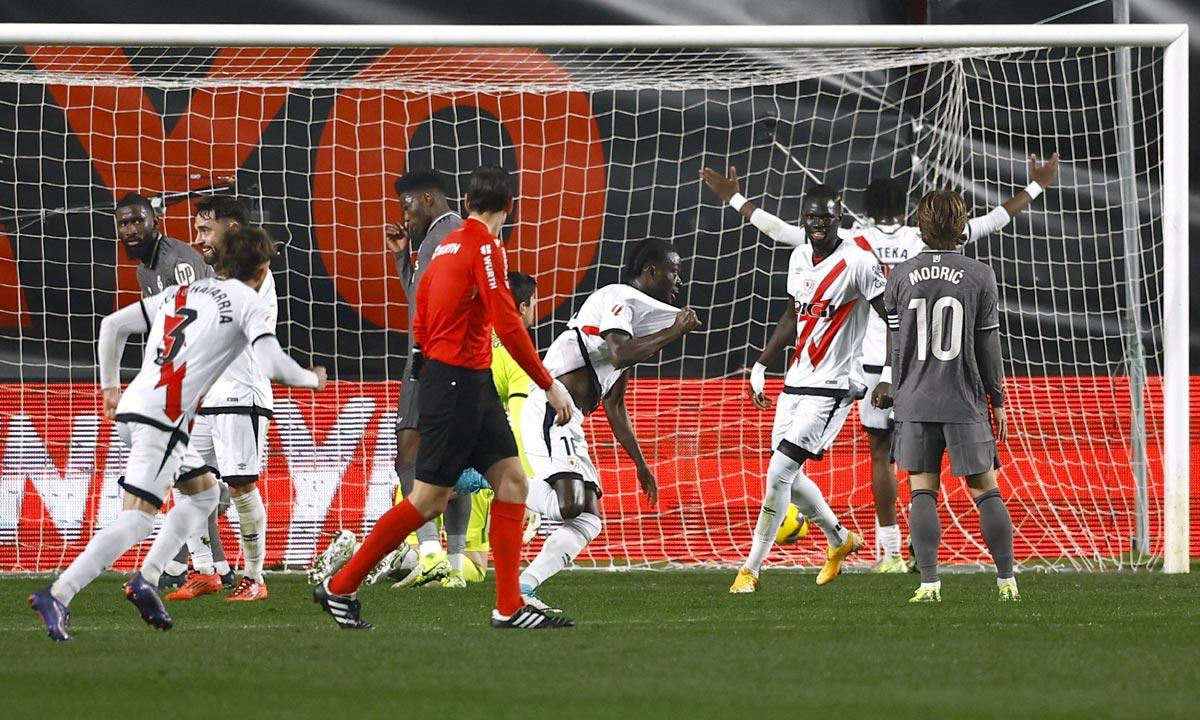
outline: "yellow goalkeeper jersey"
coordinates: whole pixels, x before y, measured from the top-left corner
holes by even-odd
[[[492,334],[492,359],[491,368],[496,389],[500,399],[506,409],[522,465],[527,476],[532,478],[533,472],[525,456],[520,429],[520,418],[522,408],[532,381],[529,376],[512,357],[497,336]]]

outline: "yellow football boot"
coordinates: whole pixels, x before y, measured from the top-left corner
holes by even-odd
[[[841,573],[842,565],[847,557],[865,546],[863,539],[856,532],[848,531],[846,539],[840,547],[826,549],[827,559],[816,579],[817,585],[824,585],[830,583]]]
[[[759,579],[749,570],[745,568],[741,568],[731,586],[729,592],[733,594],[741,594],[758,592],[759,587]]]

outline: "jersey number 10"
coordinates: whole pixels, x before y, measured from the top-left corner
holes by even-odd
[[[964,309],[960,301],[955,297],[947,296],[938,299],[932,306],[932,313],[927,312],[927,298],[911,298],[908,308],[916,311],[917,360],[925,361],[930,351],[936,359],[943,361],[952,361],[961,354]]]

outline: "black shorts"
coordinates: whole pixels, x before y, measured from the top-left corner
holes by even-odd
[[[416,480],[444,487],[453,487],[464,469],[471,466],[482,474],[498,461],[517,456],[516,444],[503,407],[498,397],[490,370],[473,370],[426,359],[420,375],[421,392],[418,397],[420,441],[416,464]]]

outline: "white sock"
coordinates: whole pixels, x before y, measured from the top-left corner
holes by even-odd
[[[890,526],[877,526],[876,531],[877,543],[882,552],[881,557],[884,559],[889,559],[901,556],[901,537],[899,525],[892,525]]]
[[[453,553],[448,555],[448,562],[453,571],[462,572],[464,566],[465,554],[461,553]]]
[[[238,513],[240,538],[243,553],[244,575],[257,583],[263,583],[263,570],[267,521],[265,507],[257,487],[250,492],[230,498]]]
[[[211,547],[211,539],[208,533],[207,517],[204,522],[186,537],[186,544],[190,555],[192,567],[195,572],[208,575],[215,572],[213,555]],[[176,507],[190,497],[176,491],[174,495]]]
[[[997,577],[997,587],[1003,587],[1010,584],[1015,586],[1016,584],[1015,576],[1004,578]]]
[[[112,524],[96,533],[83,551],[55,581],[51,587],[51,594],[65,605],[69,605],[75,595],[116,561],[125,552],[151,533],[155,515],[137,510],[121,510]]]
[[[931,582],[921,582],[920,586],[922,589],[927,588],[932,588],[940,590],[941,583],[939,579],[938,581]]]
[[[425,541],[420,543],[419,552],[420,557],[424,557],[431,554],[442,552],[442,546],[440,542],[436,541]]]
[[[228,575],[232,570],[231,566],[227,560],[223,560],[214,562],[214,573],[220,576]]]
[[[777,451],[772,454],[768,468],[764,498],[752,537],[752,547],[743,567],[757,576],[774,543],[775,538],[787,512],[794,478],[800,471],[800,464],[782,453]]]
[[[525,506],[531,511],[551,520],[562,521],[561,510],[557,496],[552,485],[541,480],[531,480],[528,484],[528,491]]]
[[[831,547],[840,547],[845,541],[848,534],[838,521],[816,484],[807,475],[800,471],[797,475],[791,489],[791,500],[810,521],[814,522],[824,532]]]
[[[215,486],[194,495],[182,495],[168,513],[159,533],[142,563],[141,572],[144,578],[153,585],[157,585],[164,567],[172,559],[183,540],[193,535],[202,527],[206,528],[209,515],[215,510],[219,499],[219,488]]]
[[[165,567],[163,572],[170,575],[177,576],[181,575],[188,570],[188,565],[172,559]]]
[[[576,517],[563,521],[563,525],[547,538],[539,555],[529,564],[521,575],[519,580],[521,587],[536,588],[563,569],[594,539],[601,533],[602,525],[600,517],[594,514],[585,512]]]

